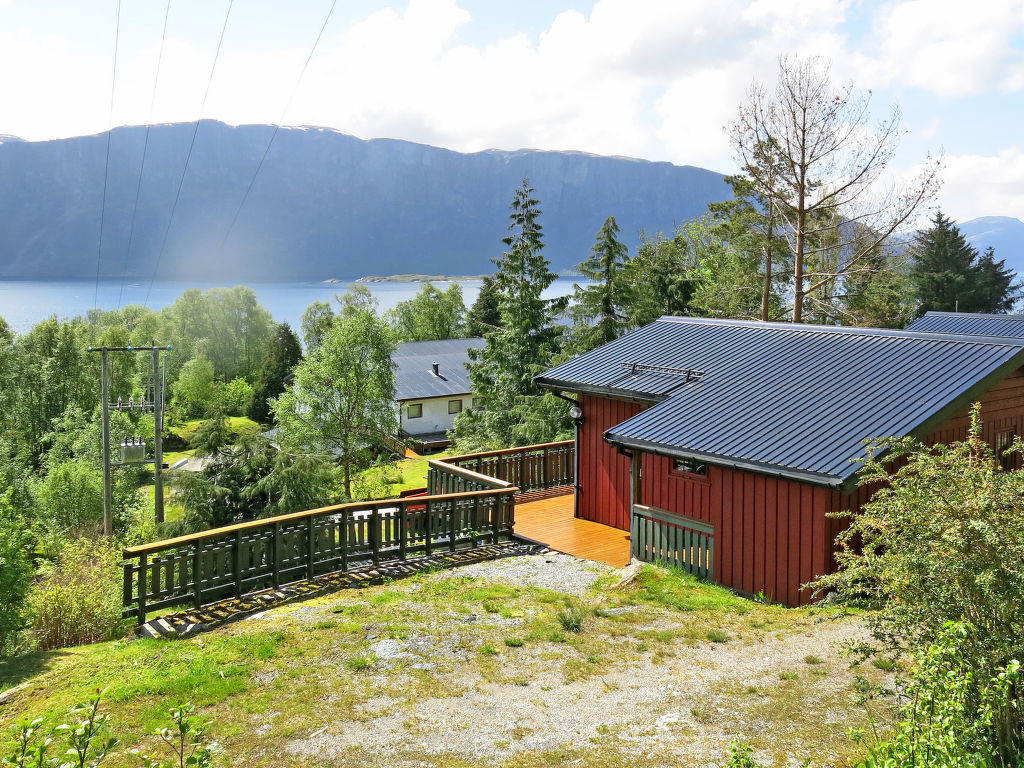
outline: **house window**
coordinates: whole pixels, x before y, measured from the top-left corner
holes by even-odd
[[[708,472],[707,465],[694,459],[674,459],[672,469],[674,473],[681,473],[706,477]]]
[[[407,406],[407,418],[411,419],[418,418],[422,418],[422,409],[423,407],[421,403],[411,404]]]
[[[448,414],[457,414],[462,412],[462,399],[456,399],[454,400],[448,400]]]
[[[1018,458],[1019,454],[1016,452],[1005,453],[1013,446],[1015,434],[1013,430],[1000,431],[996,435],[996,455],[999,466],[1004,470],[1008,471],[1017,469]]]

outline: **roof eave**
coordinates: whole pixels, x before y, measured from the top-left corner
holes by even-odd
[[[611,445],[628,449],[635,449],[666,456],[673,458],[693,459],[717,466],[771,476],[824,487],[834,490],[840,490],[847,478],[757,462],[749,461],[684,449],[626,436],[617,436],[608,431],[603,438]]]
[[[572,392],[578,394],[586,394],[648,404],[655,404],[668,399],[670,395],[658,395],[632,390],[623,389],[599,385],[584,384],[547,378],[543,376],[535,376],[533,380],[538,385],[554,390]]]

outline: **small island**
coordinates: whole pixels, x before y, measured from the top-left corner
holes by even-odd
[[[360,283],[386,283],[393,282],[397,283],[412,282],[455,282],[482,281],[486,275],[455,276],[445,275],[411,274],[397,274],[395,275],[383,276],[371,275],[358,278],[353,282]],[[323,281],[329,283],[339,283],[344,281],[333,278]]]

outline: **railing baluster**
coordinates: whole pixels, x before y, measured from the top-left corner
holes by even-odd
[[[192,563],[193,581],[194,579],[193,590],[193,605],[196,610],[200,609],[202,605],[202,583],[200,569],[201,562],[200,558],[202,546],[201,542],[195,542],[193,546]]]
[[[371,508],[370,523],[370,543],[372,560],[375,566],[380,566],[380,555],[381,521],[379,507],[375,506]]]
[[[307,564],[307,579],[312,581],[315,577],[315,519],[311,514],[307,519],[306,541],[307,545],[306,554]]]
[[[148,566],[147,553],[142,553],[140,559],[137,584],[138,592],[138,625],[143,625],[146,620],[146,600],[147,580],[146,573]]]
[[[234,579],[235,598],[241,598],[242,594],[241,553],[241,531],[236,531],[233,538],[232,549],[232,568]]]

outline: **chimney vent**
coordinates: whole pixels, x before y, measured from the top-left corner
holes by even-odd
[[[440,377],[439,368],[439,363],[435,361],[436,362],[432,362],[432,371],[434,376]]]

